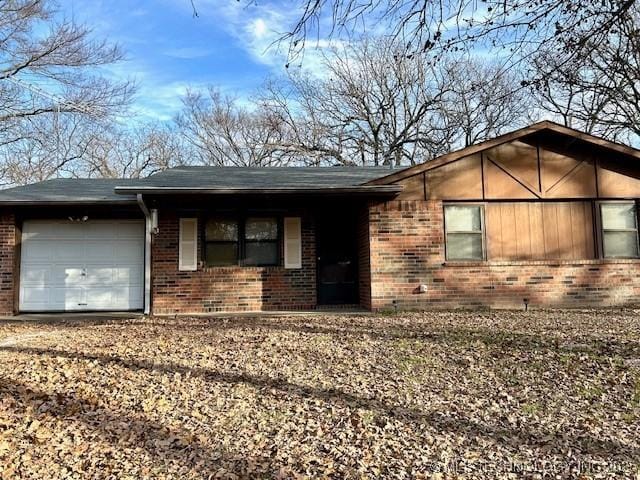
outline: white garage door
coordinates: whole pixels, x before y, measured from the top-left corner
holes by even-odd
[[[25,221],[22,230],[19,307],[21,311],[61,311],[134,310],[143,308],[144,262],[144,222],[136,220],[108,221],[96,220],[79,223],[67,221]]]

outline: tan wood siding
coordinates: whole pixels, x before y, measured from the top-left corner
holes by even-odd
[[[536,146],[519,141],[514,141],[488,150],[483,154],[485,158],[485,190],[488,198],[503,198],[511,196],[510,198],[536,198],[539,188],[538,156]]]
[[[425,196],[424,191],[425,190],[424,175],[420,173],[416,175],[405,179],[397,183],[403,185],[403,189],[401,193],[397,197],[398,200],[424,200]]]
[[[600,160],[598,163],[598,182],[599,196],[602,198],[635,198],[640,197],[640,165],[636,165],[622,164],[611,161]]]
[[[640,166],[612,154],[605,157],[600,153],[574,149],[569,145],[546,142],[542,144],[517,140],[441,165],[436,165],[424,171],[398,181],[405,187],[398,200],[508,200],[626,198],[640,198]]]
[[[590,202],[501,202],[486,204],[486,229],[488,260],[562,260],[595,258],[592,206]]]
[[[501,165],[493,162],[489,156],[484,165],[484,178],[486,197],[488,199],[536,199],[540,197],[536,193],[537,187],[535,190],[527,185],[528,182],[523,181],[518,175],[520,173],[512,168],[508,169]]]
[[[583,157],[577,158],[550,150],[540,148],[541,160],[541,178],[542,192],[546,198],[593,198],[597,196],[595,173],[592,159]]]
[[[477,154],[459,160],[430,171],[426,175],[426,190],[428,199],[483,199],[482,184],[481,155]]]

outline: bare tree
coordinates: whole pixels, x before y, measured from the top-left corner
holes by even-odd
[[[636,143],[640,142],[640,117],[638,107],[640,103],[640,6],[634,4],[622,17],[617,27],[610,33],[606,42],[599,42],[595,39],[588,41],[589,55],[579,61],[565,62],[552,52],[542,50],[533,60],[533,70],[544,74],[543,79],[531,82],[534,94],[540,101],[542,108],[558,117],[567,125],[573,126],[594,134],[601,135],[614,140]]]
[[[322,63],[322,76],[290,74],[287,82],[268,82],[260,97],[261,107],[274,112],[287,126],[282,150],[307,155],[306,163],[373,164],[415,164],[449,151],[491,137],[519,125],[525,120],[528,107],[526,91],[513,89],[521,84],[514,74],[501,70],[499,66],[466,60],[445,59],[441,62],[432,62],[428,54],[405,54],[396,41],[388,39],[371,39],[334,50],[325,56]]]
[[[44,115],[29,117],[13,124],[9,131],[5,132],[3,144],[0,148],[0,178],[3,185],[14,185],[30,183],[43,180],[60,175],[70,175],[77,169],[89,146],[97,137],[97,132],[87,124],[86,120],[80,115],[69,114],[60,118]]]
[[[128,82],[113,82],[100,75],[95,68],[117,62],[124,56],[118,47],[92,39],[88,28],[67,20],[56,20],[56,4],[51,0],[11,0],[0,2],[0,122],[53,113],[89,114],[96,117],[106,117],[126,105],[132,93],[132,84]]]
[[[199,163],[213,165],[250,166],[276,166],[282,164],[283,159],[273,155],[273,145],[281,144],[283,124],[278,117],[258,107],[250,108],[241,106],[238,100],[221,94],[216,88],[210,87],[206,93],[189,91],[183,99],[183,109],[176,119],[176,123],[187,145],[191,148]]]
[[[141,178],[163,170],[187,163],[186,152],[179,136],[166,126],[154,124],[128,128],[111,128],[98,132],[84,154],[82,161],[73,172],[75,176],[115,178]]]
[[[442,72],[439,77],[443,84],[439,88],[449,88],[440,103],[441,122],[447,131],[447,150],[468,146],[491,138],[524,125],[529,119],[529,114],[534,107],[530,93],[520,87],[521,79],[516,72],[505,68],[499,63],[488,60],[473,60],[468,57],[458,59],[448,59],[438,64],[438,68]]]
[[[303,51],[308,39],[341,36],[352,38],[356,34],[382,27],[413,53],[431,51],[439,55],[477,46],[502,48],[511,60],[518,61],[545,45],[567,61],[588,56],[590,40],[599,43],[607,42],[610,32],[615,31],[628,10],[635,4],[635,0],[606,0],[600,1],[554,0],[366,0],[359,2],[348,0],[301,0],[298,19],[281,39],[289,41],[289,55],[294,57]]]
[[[2,184],[10,184],[41,180],[60,174],[70,174],[69,169],[75,168],[95,136],[87,123],[103,125],[127,107],[135,86],[129,81],[111,81],[101,73],[100,67],[122,60],[122,53],[118,47],[93,39],[88,28],[65,19],[59,20],[55,0],[9,0],[0,3],[0,152]]]
[[[325,107],[319,96],[323,87],[318,80],[309,76],[293,75],[283,79],[267,79],[256,100],[263,111],[267,111],[277,118],[282,125],[283,134],[277,143],[272,143],[270,149],[272,154],[286,159],[290,163],[313,166],[356,163],[349,155],[349,143],[343,131],[344,122],[336,123],[331,117],[336,113]]]
[[[288,125],[290,147],[312,155],[314,162],[321,160],[346,164],[411,164],[421,160],[425,151],[437,149],[441,142],[439,126],[427,120],[438,113],[440,99],[444,96],[446,90],[438,88],[437,71],[424,55],[405,56],[394,42],[388,39],[368,39],[362,42],[335,49],[325,55],[322,62],[323,77],[313,77],[292,73],[283,87],[271,82],[261,97],[264,108],[271,109]]]

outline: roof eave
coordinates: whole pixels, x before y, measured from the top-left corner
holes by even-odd
[[[19,206],[108,206],[112,205],[117,206],[133,206],[137,205],[136,199],[108,200],[46,200],[0,200],[0,207]]]
[[[339,187],[316,187],[312,188],[294,187],[266,188],[221,188],[199,187],[133,187],[119,186],[115,187],[116,194],[138,194],[169,195],[199,194],[208,195],[364,195],[387,196],[395,196],[402,191],[402,185],[363,185],[361,186]]]

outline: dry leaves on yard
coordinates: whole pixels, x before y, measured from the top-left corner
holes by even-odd
[[[637,310],[605,311],[411,313],[391,316],[299,316],[245,319],[166,319],[40,323],[0,322],[0,478],[539,478],[629,478],[637,477],[640,463],[640,321]]]

